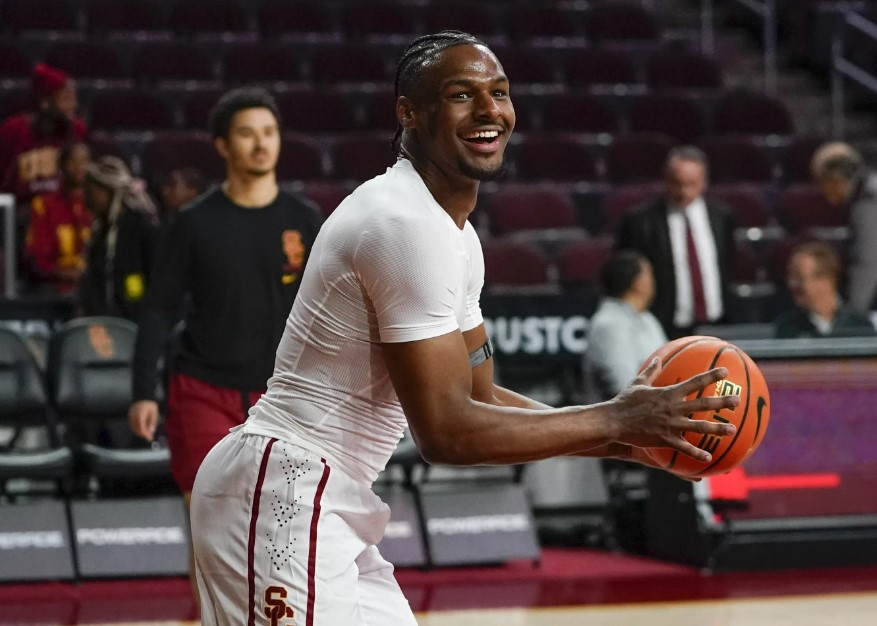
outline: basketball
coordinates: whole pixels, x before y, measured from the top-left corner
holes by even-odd
[[[736,346],[719,338],[704,336],[689,336],[672,341],[661,347],[646,360],[644,367],[656,357],[661,359],[662,368],[652,385],[657,387],[672,385],[717,367],[725,367],[728,371],[728,377],[688,396],[689,401],[707,392],[719,396],[738,395],[741,401],[736,408],[694,413],[691,418],[735,424],[736,434],[724,437],[689,432],[684,435],[690,443],[712,454],[711,462],[703,463],[669,448],[646,448],[647,454],[663,468],[687,477],[703,477],[725,473],[741,463],[755,451],[762,441],[769,422],[770,410],[769,392],[764,377],[752,359]]]

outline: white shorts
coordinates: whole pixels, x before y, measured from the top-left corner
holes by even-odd
[[[329,465],[317,455],[298,446],[264,436],[245,434],[236,428],[210,451],[199,469],[192,494],[191,523],[203,625],[338,626],[416,626],[412,611],[393,576],[393,566],[383,559],[375,545],[382,537],[389,518],[389,507],[374,494],[369,485],[353,479]]]

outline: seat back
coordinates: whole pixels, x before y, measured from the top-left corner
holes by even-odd
[[[61,417],[75,417],[87,419],[99,419],[125,416],[132,397],[131,371],[136,333],[136,325],[125,319],[109,317],[91,317],[72,320],[61,327],[51,339],[49,349],[48,369],[52,399]]]
[[[47,396],[44,382],[36,356],[28,346],[25,337],[18,332],[9,328],[0,328],[0,425],[16,427],[34,424],[34,419],[44,417],[47,406]]]

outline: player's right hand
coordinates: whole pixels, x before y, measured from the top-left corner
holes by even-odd
[[[129,426],[133,433],[149,442],[153,442],[158,420],[159,407],[157,402],[150,400],[142,400],[133,403],[129,408],[128,415]]]
[[[642,448],[653,447],[671,448],[702,462],[709,462],[712,455],[687,441],[684,437],[685,432],[691,432],[721,436],[734,434],[735,425],[690,418],[691,414],[703,411],[716,411],[737,406],[740,399],[736,396],[703,396],[688,400],[687,396],[701,390],[726,377],[728,373],[725,368],[716,368],[676,384],[664,387],[651,387],[661,368],[660,360],[656,358],[640,374],[629,387],[620,393],[612,402],[614,406],[613,418],[617,429],[616,441]]]

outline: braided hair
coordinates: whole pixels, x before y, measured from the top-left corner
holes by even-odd
[[[438,54],[449,48],[461,45],[478,45],[487,46],[484,42],[469,33],[455,30],[446,30],[436,33],[422,36],[416,39],[405,49],[396,69],[394,85],[395,103],[401,95],[408,96],[422,77],[424,69]],[[397,124],[397,129],[393,137],[391,147],[398,155],[403,128],[401,124]]]

